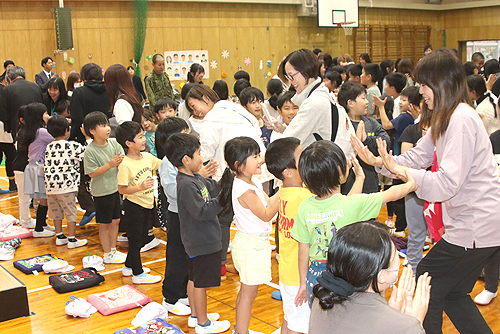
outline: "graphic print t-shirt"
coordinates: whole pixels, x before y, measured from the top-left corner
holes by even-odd
[[[60,194],[72,192],[77,192],[80,181],[80,162],[83,160],[85,148],[80,143],[73,141],[57,140],[48,144],[45,151],[45,162],[44,169],[46,190],[47,194]]]

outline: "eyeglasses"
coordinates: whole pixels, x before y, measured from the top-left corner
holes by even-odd
[[[294,80],[294,76],[300,73],[299,71],[296,72],[292,74],[288,73],[285,73],[284,77],[285,75],[285,77],[288,81],[292,81]]]

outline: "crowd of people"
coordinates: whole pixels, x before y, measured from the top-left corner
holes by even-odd
[[[165,69],[165,58],[158,53],[152,57],[153,69],[142,82],[132,66],[114,64],[103,72],[100,66],[90,62],[64,80],[51,70],[55,62],[48,56],[41,61],[43,69],[30,83],[23,68],[12,61],[4,62],[5,72],[0,78],[0,149],[5,155],[9,188],[2,193],[18,191],[20,224],[33,229],[33,237],[55,237],[55,244],[74,248],[88,244],[86,239],[78,239],[76,199],[85,212],[79,226],[96,219],[105,263],[123,264],[122,275],[131,276],[134,284],[156,284],[163,279],[142,265],[141,253],[159,245],[153,227],[165,227],[167,237],[165,274],[162,285],[163,306],[174,315],[189,316],[188,325],[200,333],[219,333],[229,330],[230,322],[207,310],[207,288],[219,286],[226,276],[228,249],[242,284],[236,300],[235,334],[256,333],[248,328],[259,285],[271,281],[271,234],[275,220],[279,260],[280,291],[275,297],[283,301],[284,318],[281,333],[368,332],[442,333],[443,310],[461,333],[493,333],[473,302],[485,305],[496,297],[500,262],[500,232],[494,212],[500,203],[500,180],[496,154],[500,154],[498,61],[476,53],[463,65],[454,49],[433,50],[429,44],[418,63],[409,58],[372,63],[369,54],[361,54],[357,65],[347,53],[335,58],[319,50],[298,49],[285,57],[264,91],[252,86],[248,72],[235,72],[232,97],[226,81],[216,80],[212,88],[203,84],[204,66],[192,64],[187,82],[176,95]],[[391,236],[408,236],[407,256],[397,288],[400,260]],[[484,267],[486,288],[473,301],[469,294]],[[443,205],[442,217],[426,218],[425,209],[429,205]],[[129,241],[126,255],[116,249],[117,241]],[[381,206],[387,205],[387,221],[378,222]],[[423,252],[428,238],[435,243],[425,258]],[[36,203],[36,219],[30,218],[30,199]],[[238,231],[230,243],[230,228],[233,222]],[[427,225],[442,225],[439,235]],[[67,236],[62,232],[63,217],[67,220]],[[393,289],[389,303],[382,292]],[[154,194],[155,177],[158,181],[158,199]],[[47,225],[47,211],[55,226]]]

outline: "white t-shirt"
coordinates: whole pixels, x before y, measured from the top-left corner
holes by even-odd
[[[232,190],[232,201],[235,217],[234,221],[238,230],[244,233],[252,235],[270,234],[272,231],[272,225],[271,221],[267,222],[263,221],[253,214],[250,209],[243,208],[241,204],[239,203],[238,198],[242,196],[247,190],[254,190],[264,206],[267,207],[267,203],[261,182],[260,184],[257,180],[252,180],[256,186],[250,184],[236,177],[235,177]]]
[[[393,115],[393,119],[394,119],[400,115],[400,109],[399,104],[400,100],[400,96],[398,96],[394,101]]]
[[[134,115],[134,111],[130,103],[125,100],[120,98],[116,102],[114,106],[113,113],[119,125],[127,121],[132,121]]]

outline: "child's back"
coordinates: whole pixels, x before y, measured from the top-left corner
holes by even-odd
[[[85,149],[80,143],[73,141],[57,140],[48,144],[46,148],[45,163],[44,169],[46,190],[47,194],[64,193],[77,192],[80,181],[80,173],[79,171],[80,163],[83,159]]]

